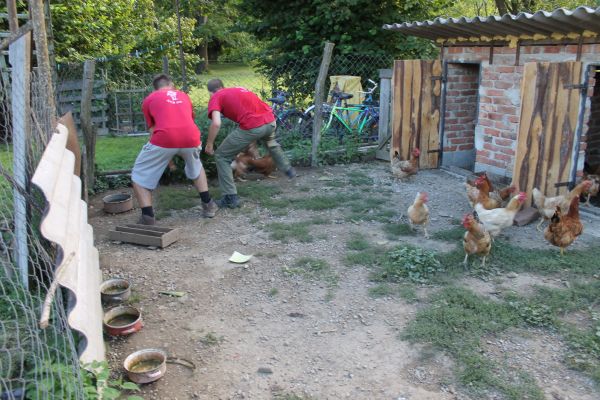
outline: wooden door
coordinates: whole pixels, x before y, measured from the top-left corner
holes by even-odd
[[[521,88],[521,111],[515,163],[513,173],[513,184],[528,194],[527,205],[531,205],[533,188],[537,188],[548,196],[554,196],[566,193],[574,175],[573,169],[577,162],[574,150],[577,139],[576,131],[580,110],[582,71],[582,62],[570,62],[554,63],[545,62],[541,63],[526,63]]]
[[[439,128],[442,74],[442,65],[440,60],[395,60],[392,81],[392,144],[390,150],[392,158],[398,152],[404,160],[409,159],[413,148],[418,147],[421,152],[419,163],[420,169],[437,168],[439,164],[440,146]]]

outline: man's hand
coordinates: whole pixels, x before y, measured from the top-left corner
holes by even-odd
[[[210,155],[214,155],[214,150],[213,146],[221,125],[221,112],[214,110],[211,116],[212,121],[209,127],[209,132],[205,148],[205,153]]]
[[[209,155],[214,155],[214,150],[212,142],[211,144],[207,143],[205,147],[204,152]]]

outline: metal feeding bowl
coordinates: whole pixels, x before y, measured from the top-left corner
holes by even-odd
[[[104,304],[114,304],[121,303],[129,299],[131,292],[130,284],[127,280],[120,278],[115,278],[104,281],[100,286],[101,299]]]
[[[122,213],[130,210],[133,208],[133,204],[132,195],[125,193],[117,193],[119,194],[114,194],[103,197],[103,201],[104,205],[103,208],[105,212],[114,214],[118,213]]]
[[[105,332],[110,335],[115,336],[129,335],[138,331],[143,327],[141,313],[137,308],[130,306],[119,306],[106,311],[103,320],[103,324]]]
[[[166,364],[167,356],[163,351],[156,349],[143,349],[130,354],[124,361],[124,367],[127,372],[129,379],[135,383],[142,384],[153,382],[161,378],[166,373]]]

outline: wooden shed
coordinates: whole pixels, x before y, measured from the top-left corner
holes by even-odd
[[[574,184],[585,168],[591,170],[600,167],[600,9],[580,7],[574,10],[558,9],[552,12],[521,13],[514,15],[453,19],[438,18],[432,21],[384,25],[384,29],[433,40],[441,48],[438,60],[399,60],[394,63],[392,79],[391,130],[392,135],[391,150],[407,158],[414,145],[421,148],[421,168],[456,167],[476,172],[486,171],[513,181],[520,189],[530,194],[535,186],[549,195],[561,194]]]

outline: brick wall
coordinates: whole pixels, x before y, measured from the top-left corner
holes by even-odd
[[[489,65],[490,47],[453,47],[444,49],[444,60],[450,62],[481,62],[481,80],[479,88],[479,108],[475,130],[475,146],[476,150],[475,171],[487,171],[497,175],[511,177],[514,165],[520,110],[520,89],[524,63],[549,61],[553,62],[572,61],[576,60],[577,46],[570,45],[566,46],[521,46],[519,65],[515,67],[516,48],[494,48],[493,57],[493,64]],[[581,61],[585,63],[597,63],[600,58],[600,45],[589,44],[582,47]],[[582,136],[578,168],[579,174],[583,168],[583,162],[586,145]],[[588,116],[590,103],[588,98],[586,109]]]
[[[589,106],[585,121],[588,121],[586,132],[586,141],[587,145],[585,149],[586,155],[586,161],[592,166],[600,165],[600,73],[591,73],[589,96]]]
[[[476,156],[474,143],[475,133],[475,126],[478,110],[477,106],[479,79],[479,64],[448,64],[446,91],[446,102],[443,151],[444,149],[443,164],[456,166],[467,169],[473,170]]]

